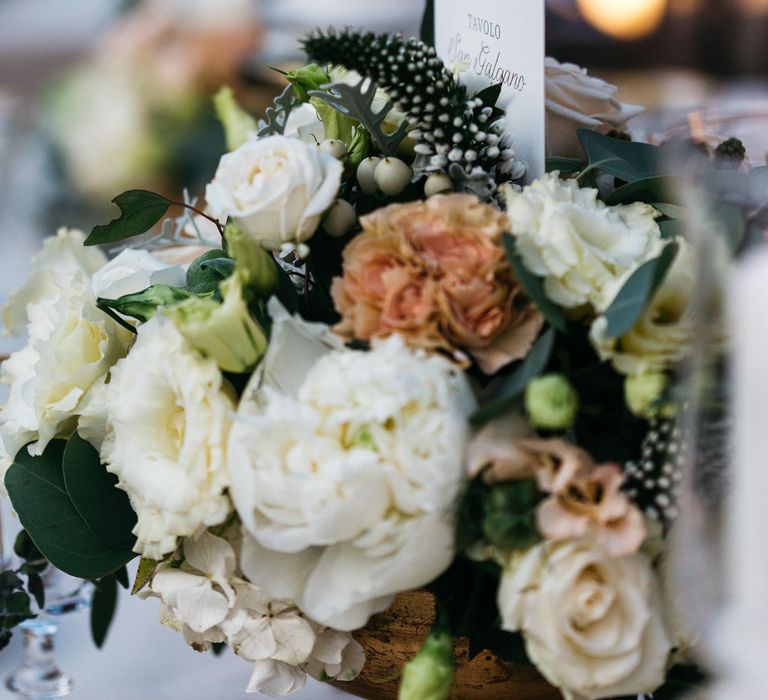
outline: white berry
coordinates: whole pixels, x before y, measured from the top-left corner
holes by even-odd
[[[334,237],[341,237],[347,234],[357,223],[357,216],[354,207],[348,202],[342,199],[337,199],[326,213],[323,222],[323,227],[328,234]]]
[[[341,159],[345,157],[347,153],[346,145],[339,139],[324,139],[319,145],[320,150],[325,152],[337,159]]]
[[[392,196],[400,194],[405,188],[410,181],[413,173],[410,167],[400,159],[388,157],[383,159],[377,166],[374,174],[376,183],[381,191],[385,194]]]
[[[359,165],[357,169],[357,179],[360,186],[364,193],[370,195],[375,194],[377,190],[377,186],[374,174],[377,167],[381,163],[381,158],[371,156],[364,159]]]
[[[424,185],[424,192],[426,197],[430,197],[437,194],[453,190],[453,186],[449,177],[442,173],[432,173],[427,179]]]

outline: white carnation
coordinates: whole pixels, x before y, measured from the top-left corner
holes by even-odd
[[[598,199],[598,191],[590,188],[581,188],[575,180],[561,180],[556,172],[540,178],[521,192],[506,188],[507,209],[511,233],[516,238],[518,251],[526,268],[535,275],[544,278],[545,293],[554,302],[566,308],[575,308],[588,304],[598,311],[606,310],[626,281],[639,266],[659,256],[664,246],[656,219],[658,212],[649,204],[635,203],[628,205],[608,206]]]
[[[106,263],[106,258],[102,252],[96,248],[83,246],[85,236],[80,230],[61,228],[56,235],[48,238],[43,242],[42,249],[32,258],[30,275],[26,283],[18,290],[11,294],[8,302],[3,308],[3,321],[5,331],[19,337],[24,336],[27,331],[28,318],[27,309],[52,294],[56,294],[55,280],[81,271],[87,279]]]
[[[566,698],[593,699],[652,693],[664,681],[671,644],[663,623],[657,581],[646,557],[640,554],[623,558],[609,558],[589,539],[556,544],[544,543],[533,548],[502,577],[498,598],[503,630],[523,633],[528,655],[548,681],[563,690]]]
[[[348,631],[364,625],[370,615],[387,607],[396,593],[428,583],[448,566],[453,556],[453,508],[461,484],[468,430],[466,420],[475,403],[464,375],[443,359],[408,350],[397,335],[367,351],[329,350],[315,362],[294,367],[294,391],[275,390],[273,364],[286,348],[277,346],[282,335],[281,326],[300,322],[278,321],[264,372],[273,381],[251,395],[247,391],[230,436],[229,457],[233,499],[249,536],[244,539],[241,566],[248,577],[271,596],[296,600],[304,612],[322,624]]]
[[[225,491],[228,486],[225,458],[226,437],[233,403],[226,393],[222,377],[214,361],[204,358],[190,347],[171,320],[159,315],[139,327],[138,338],[129,355],[113,368],[107,390],[107,436],[101,451],[102,460],[119,479],[119,487],[127,492],[139,519],[133,533],[137,536],[136,551],[150,558],[159,559],[176,548],[178,537],[193,535],[202,528],[222,522],[231,509]]]
[[[312,145],[295,138],[276,135],[245,143],[234,151],[222,157],[213,181],[206,187],[206,199],[210,213],[221,220],[231,217],[243,231],[270,249],[279,249],[283,243],[300,243],[310,238],[318,227],[321,217],[334,201],[339,188],[343,167],[337,159]]]

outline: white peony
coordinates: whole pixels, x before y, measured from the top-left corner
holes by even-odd
[[[562,63],[548,56],[545,61],[547,129],[547,154],[552,156],[582,158],[583,154],[576,131],[583,128],[605,133],[622,127],[631,119],[644,111],[643,107],[620,103],[616,98],[618,88],[600,79],[590,76],[584,68],[571,63]]]
[[[93,385],[127,352],[133,336],[96,307],[94,294],[89,281],[81,272],[53,278],[46,297],[28,306],[29,321],[27,346],[13,355],[3,366],[2,382],[10,385],[10,399],[0,414],[0,433],[8,453],[13,455],[28,441],[38,439],[30,448],[30,454],[40,455],[50,440],[73,429],[84,398]]]
[[[186,285],[186,273],[180,265],[167,265],[148,252],[141,250],[126,249],[92,275],[93,290],[97,297],[116,299],[122,296],[139,292],[157,284],[179,287]]]
[[[40,251],[32,258],[30,275],[26,283],[18,290],[11,293],[8,303],[2,308],[4,331],[19,337],[26,335],[29,318],[27,312],[28,307],[55,293],[55,279],[79,272],[89,277],[106,263],[106,258],[100,250],[82,245],[86,237],[80,230],[61,228],[56,235],[46,238]]]
[[[234,407],[215,362],[204,358],[191,348],[170,319],[158,315],[139,327],[137,340],[129,355],[112,368],[110,383],[106,385],[107,436],[101,450],[102,460],[119,479],[119,487],[126,491],[138,516],[135,551],[149,558],[159,559],[176,548],[178,538],[195,534],[202,528],[223,522],[231,508],[225,492],[228,486],[225,451],[230,412]]]
[[[608,206],[598,199],[598,191],[590,188],[581,188],[575,180],[561,180],[556,172],[541,178],[519,192],[506,187],[507,212],[512,235],[516,238],[518,251],[526,268],[535,275],[544,278],[545,293],[554,302],[566,308],[575,308],[588,304],[598,311],[606,310],[630,275],[642,264],[657,257],[665,245],[655,219],[659,215],[651,205],[640,203],[628,205]]]
[[[245,232],[261,242],[267,248],[276,250],[286,243],[298,244],[310,238],[318,227],[321,217],[334,201],[339,188],[343,167],[337,159],[317,148],[298,139],[276,135],[245,143],[234,151],[223,156],[212,182],[206,187],[206,199],[210,213],[221,220],[231,217]]]
[[[388,607],[396,593],[428,583],[448,566],[453,556],[453,510],[461,483],[468,433],[467,419],[475,403],[464,375],[444,359],[409,350],[397,335],[377,345],[369,352],[329,348],[317,340],[298,347],[284,327],[300,326],[305,337],[312,335],[306,324],[273,314],[276,327],[264,365],[265,383],[254,392],[246,391],[230,436],[229,457],[232,496],[246,532],[241,559],[243,572],[270,596],[295,600],[306,614],[324,625],[347,631],[364,625],[369,616]],[[285,362],[285,353],[293,353],[295,364]],[[300,354],[317,351],[313,360]],[[281,361],[286,372],[274,371]]]
[[[590,339],[601,359],[610,361],[618,372],[632,376],[653,372],[663,372],[681,361],[690,348],[694,327],[694,264],[690,247],[684,239],[678,239],[680,248],[674,263],[663,283],[642,315],[628,333],[620,338],[608,338],[607,333],[607,320],[601,316],[594,321],[590,333]]]
[[[567,699],[584,698],[589,700],[650,693],[664,682],[671,643],[662,621],[657,582],[648,560],[641,554],[623,558],[612,558],[603,554],[592,541],[584,539],[553,545],[546,542],[533,548],[510,570],[503,574],[498,595],[503,630],[523,633],[528,655],[548,681],[562,690]]]

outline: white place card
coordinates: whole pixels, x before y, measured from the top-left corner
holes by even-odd
[[[502,83],[502,93],[497,105],[507,111],[508,131],[513,137],[513,147],[518,157],[527,167],[526,181],[529,182],[545,173],[545,8],[545,0],[435,0],[435,44],[438,54],[450,69],[460,69],[462,81],[472,93],[489,85]]]

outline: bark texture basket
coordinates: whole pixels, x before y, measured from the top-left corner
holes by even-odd
[[[365,649],[367,660],[361,675],[352,682],[337,683],[337,687],[356,696],[373,700],[396,700],[402,668],[419,650],[434,621],[434,598],[424,590],[400,594],[389,610],[372,618],[367,627],[353,634]],[[458,638],[453,652],[456,671],[454,688],[450,696],[451,700],[561,700],[561,694],[544,679],[533,666],[506,662],[487,651],[470,660],[468,639]]]

